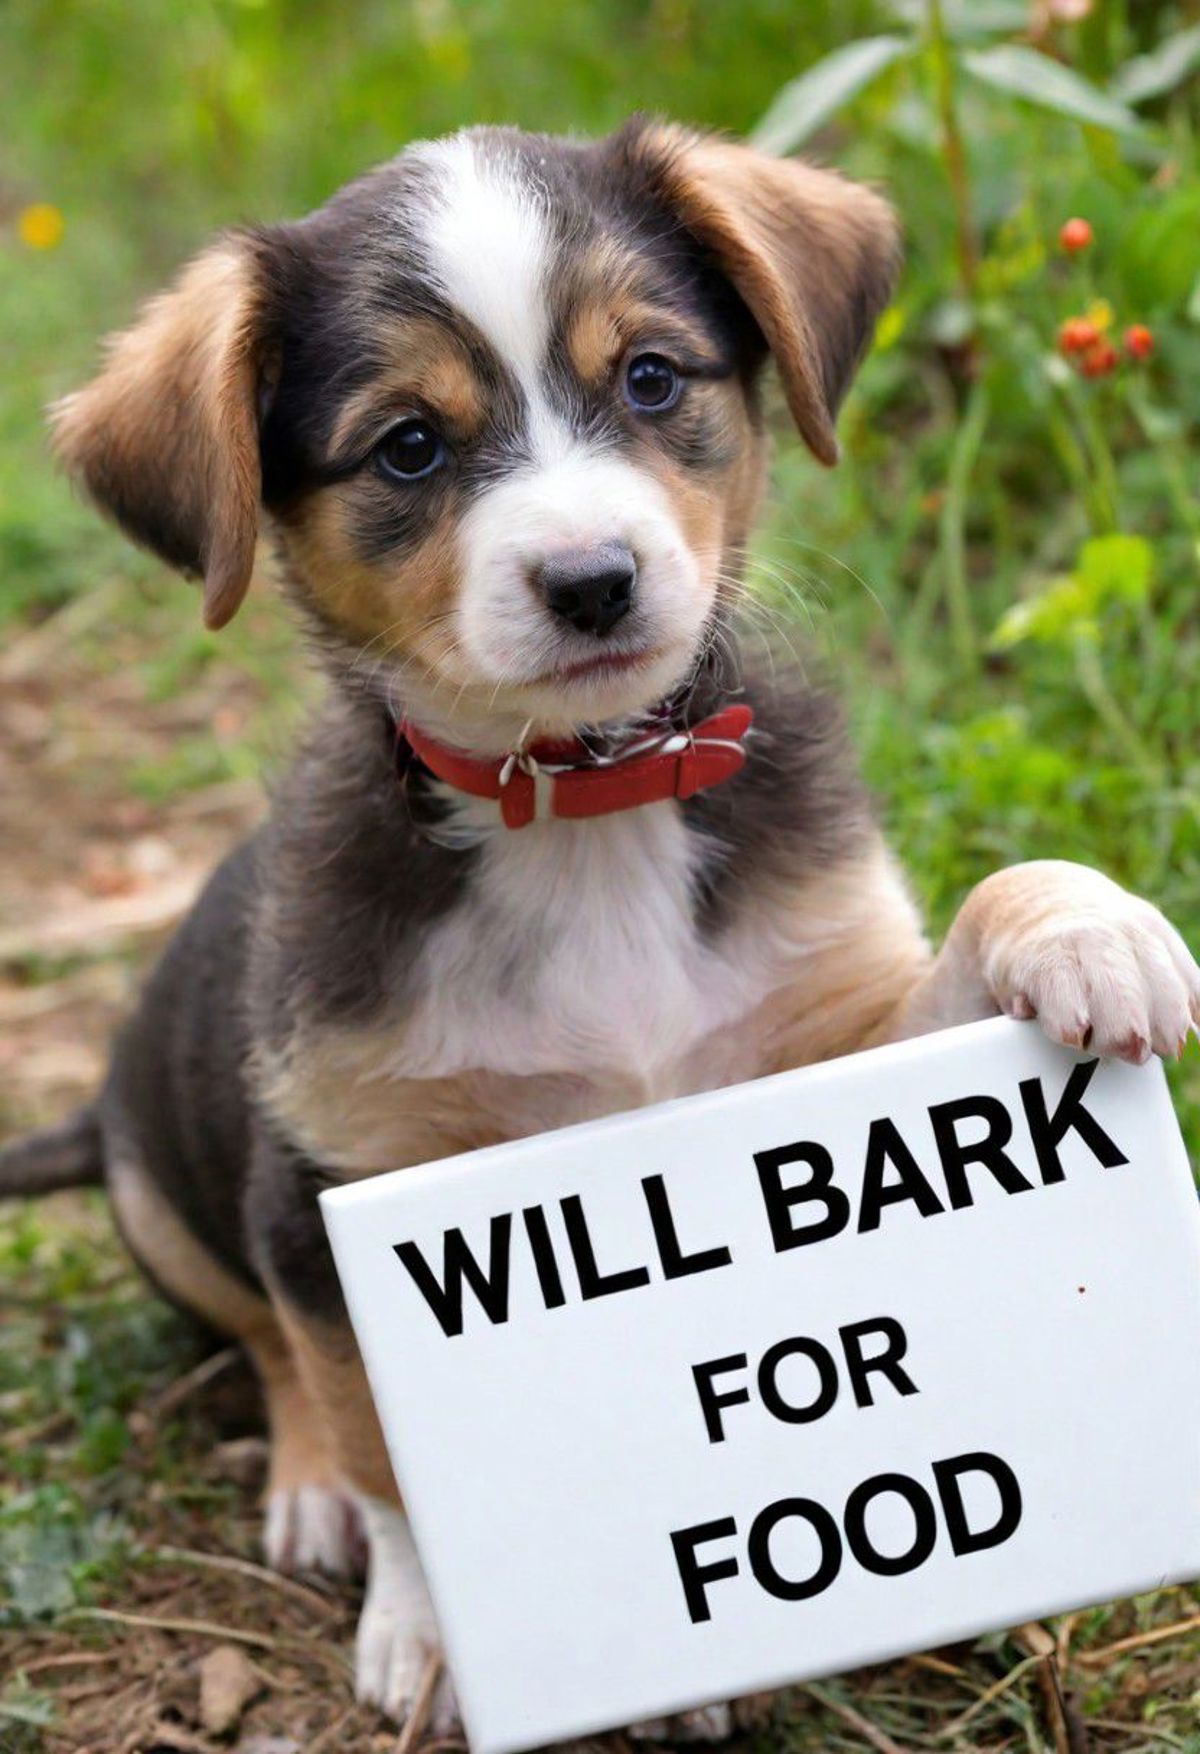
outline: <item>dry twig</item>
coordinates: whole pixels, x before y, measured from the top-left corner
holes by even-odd
[[[337,1746],[335,1740],[356,1710],[356,1706],[352,1705],[343,1711],[322,1730],[306,1745],[303,1754],[321,1754],[324,1749]]]
[[[209,1637],[250,1644],[263,1649],[274,1650],[278,1649],[278,1640],[259,1633],[225,1626],[201,1620],[167,1618],[128,1613],[110,1609],[87,1607],[78,1607],[67,1611],[58,1617],[60,1625],[81,1619],[96,1620],[136,1628]]]
[[[393,1754],[413,1754],[413,1750],[419,1745],[427,1725],[435,1691],[442,1672],[442,1659],[439,1652],[433,1650],[427,1659],[410,1714],[399,1736]]]
[[[1018,1645],[1039,1659],[1038,1680],[1054,1740],[1055,1754],[1087,1754],[1088,1738],[1081,1718],[1064,1693],[1058,1663],[1054,1636],[1039,1622],[1032,1622],[1015,1629],[1013,1636]]]
[[[881,1754],[906,1754],[902,1747],[877,1726],[851,1706],[839,1700],[813,1684],[806,1684],[802,1690],[807,1693],[823,1707],[837,1716]]]
[[[1200,1629],[1200,1613],[1184,1620],[1124,1638],[1097,1650],[1077,1651],[1075,1661],[1090,1668],[1102,1666],[1118,1655],[1175,1638]]]
[[[64,956],[82,951],[94,956],[118,948],[127,940],[145,934],[158,932],[175,923],[191,906],[207,873],[207,866],[175,874],[152,889],[90,902],[81,901],[35,924],[0,933],[0,963],[19,963],[42,957]]]
[[[1013,1686],[1016,1682],[1042,1659],[1037,1655],[1026,1657],[998,1680],[986,1689],[961,1713],[941,1728],[939,1740],[950,1740],[956,1735],[985,1708]]]
[[[321,1594],[318,1590],[250,1561],[227,1555],[218,1555],[166,1545],[147,1550],[145,1557],[153,1560],[212,1569],[250,1578],[285,1594],[327,1616],[337,1611],[339,1605],[336,1600]]]
[[[173,1382],[150,1403],[149,1412],[153,1419],[162,1420],[175,1411],[193,1395],[239,1361],[241,1353],[237,1346],[229,1346],[211,1355]]]
[[[26,1676],[60,1668],[113,1663],[120,1660],[120,1653],[115,1651],[103,1651],[99,1652],[70,1652],[37,1659],[21,1664],[21,1670]]]

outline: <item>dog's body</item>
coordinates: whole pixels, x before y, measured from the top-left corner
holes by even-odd
[[[322,1186],[827,1057],[999,1010],[1039,1018],[1059,1038],[1136,1058],[1177,1049],[1200,1010],[1200,974],[1162,916],[1092,871],[1051,863],[1001,872],[974,891],[936,959],[873,819],[831,703],[796,676],[767,680],[738,665],[732,608],[765,461],[757,382],[769,347],[802,434],[821,460],[833,461],[832,415],[889,287],[896,253],[890,217],[877,197],[808,167],[768,163],[743,149],[644,124],[589,147],[488,130],[411,151],[296,226],[225,240],[118,343],[105,373],[60,413],[60,446],[97,498],[140,539],[204,579],[209,622],[228,620],[248,584],[262,502],[293,597],[334,685],[263,831],[223,864],[152,978],[95,1108],[54,1139],[11,1149],[1,1178],[13,1189],[104,1173],[128,1244],[163,1290],[243,1340],[263,1376],[273,1434],[266,1549],[275,1564],[348,1568],[365,1525],[371,1567],[357,1655],[360,1694],[404,1716],[436,1633],[332,1267],[315,1199]],[[406,724],[484,762],[589,728],[577,765],[625,761],[631,737],[686,740],[732,698],[756,712],[741,771],[711,789],[574,821],[545,813],[514,831],[494,802],[462,795],[415,759],[396,777]],[[684,1730],[720,1733],[720,1711],[695,1716]]]

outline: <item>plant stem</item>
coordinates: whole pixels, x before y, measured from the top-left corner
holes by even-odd
[[[978,650],[966,563],[966,528],[968,492],[972,474],[986,428],[990,407],[987,388],[977,381],[971,389],[956,437],[949,468],[939,530],[943,577],[948,615],[958,656],[965,666],[975,668]]]
[[[1110,533],[1120,528],[1119,481],[1111,450],[1091,398],[1085,386],[1072,382],[1070,396],[1089,456],[1097,494],[1097,499],[1103,521],[1097,528],[1097,534]]]
[[[1196,553],[1197,564],[1200,564],[1200,506],[1195,498],[1183,458],[1179,441],[1163,438],[1157,433],[1145,392],[1141,385],[1135,383],[1128,392],[1129,404],[1148,442],[1154,450],[1160,464],[1166,496],[1182,526],[1197,538]]]
[[[1082,633],[1074,642],[1074,651],[1076,674],[1081,689],[1099,718],[1113,736],[1125,756],[1142,770],[1143,774],[1157,783],[1161,777],[1160,767],[1142,741],[1137,731],[1109,687],[1103,668],[1096,639]]]
[[[969,169],[964,141],[957,114],[953,53],[945,25],[942,0],[928,0],[928,33],[933,62],[935,102],[941,128],[943,156],[955,212],[956,248],[962,289],[967,299],[973,299],[978,276],[979,250],[972,213]]]
[[[1068,479],[1078,492],[1085,508],[1089,525],[1093,534],[1099,530],[1103,522],[1102,509],[1099,504],[1086,457],[1071,423],[1053,402],[1047,410],[1047,429]]]

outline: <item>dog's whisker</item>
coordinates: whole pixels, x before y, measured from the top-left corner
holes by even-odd
[[[772,541],[784,542],[792,546],[803,549],[830,563],[849,576],[852,581],[860,587],[876,606],[885,620],[890,624],[892,617],[889,610],[867,579],[848,562],[833,552],[817,545],[792,536],[777,533],[772,536]]]

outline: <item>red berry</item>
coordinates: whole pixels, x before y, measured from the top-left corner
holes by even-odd
[[[1083,354],[1079,364],[1080,371],[1086,378],[1096,378],[1111,374],[1117,365],[1119,357],[1116,348],[1109,342],[1100,340]]]
[[[1155,345],[1154,337],[1150,329],[1141,323],[1127,327],[1124,336],[1124,347],[1129,356],[1136,360],[1145,360],[1153,354]]]
[[[1065,320],[1060,327],[1058,335],[1058,346],[1061,353],[1068,355],[1083,353],[1100,339],[1100,333],[1095,324],[1089,318],[1076,316]]]
[[[1093,228],[1086,219],[1079,217],[1071,217],[1061,227],[1059,233],[1059,243],[1063,250],[1071,254],[1076,254],[1088,248],[1094,240]]]

